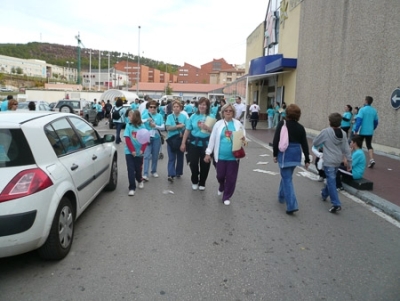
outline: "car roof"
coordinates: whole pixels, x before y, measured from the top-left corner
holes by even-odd
[[[65,113],[48,111],[25,111],[21,112],[15,111],[5,111],[0,113],[0,128],[4,127],[5,124],[10,125],[14,124],[16,126],[28,122],[32,120],[37,120],[41,118],[46,119],[44,122],[48,122],[54,119],[54,117],[71,116],[77,117],[77,115],[69,113]],[[56,115],[58,116],[51,116]]]

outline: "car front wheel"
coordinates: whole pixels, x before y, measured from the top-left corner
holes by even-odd
[[[112,162],[109,181],[105,188],[106,191],[112,191],[116,189],[118,181],[118,170],[117,161],[117,157],[115,156]]]
[[[43,246],[38,249],[39,254],[43,259],[50,260],[60,260],[64,258],[69,252],[71,248],[73,240],[74,230],[74,215],[72,206],[70,201],[67,197],[63,197],[56,211],[50,231],[49,235],[46,241]]]

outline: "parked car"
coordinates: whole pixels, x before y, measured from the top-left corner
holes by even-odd
[[[98,118],[96,109],[93,108],[92,103],[86,100],[63,99],[58,101],[56,105],[53,107],[53,111],[56,111],[68,113],[73,113],[78,115],[82,117],[95,126],[97,126],[99,122],[99,118]]]
[[[36,111],[49,111],[51,110],[49,105],[47,102],[43,101],[34,101],[35,105]],[[31,101],[23,101],[25,102],[20,102],[19,101],[17,110],[29,110],[28,106],[30,102]]]
[[[89,123],[82,118],[70,113],[44,112],[5,112],[1,114],[0,125],[0,258],[24,253],[37,249],[40,256],[45,259],[59,260],[65,257],[71,249],[74,235],[75,221],[102,190],[115,190],[117,186],[118,171],[117,164],[117,152],[114,144],[115,136],[110,134],[101,137]]]
[[[110,114],[110,118],[109,116],[108,121],[109,129],[113,129],[115,126],[113,122],[112,115],[112,111],[113,113],[114,105],[113,108]],[[127,109],[125,110],[130,110],[130,104],[123,104],[123,108]],[[124,123],[123,128],[125,128],[126,124],[125,125]]]
[[[1,89],[0,87],[0,92],[13,92],[13,89],[4,87],[2,87]]]

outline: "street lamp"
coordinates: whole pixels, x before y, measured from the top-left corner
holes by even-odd
[[[100,74],[101,62],[101,58],[100,49],[99,52],[99,57],[98,72],[98,91],[100,91]]]
[[[138,60],[137,77],[137,97],[139,94],[139,82],[140,78],[139,74],[140,70],[140,32],[141,26],[138,26]]]
[[[109,73],[110,69],[110,51],[108,54],[108,68],[107,72],[108,76],[107,81],[107,90],[109,89],[110,85],[109,86],[110,78],[110,71]]]
[[[91,89],[91,83],[92,79],[91,72],[91,56],[92,52],[90,49],[89,54],[89,92]]]

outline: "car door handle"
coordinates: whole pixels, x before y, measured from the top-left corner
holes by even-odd
[[[96,160],[97,158],[96,154],[95,156],[94,154],[92,157],[92,160]]]
[[[76,170],[79,166],[75,164],[74,163],[71,167],[71,170]]]

